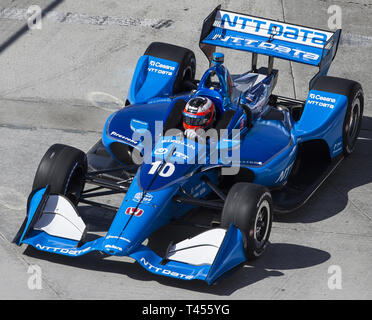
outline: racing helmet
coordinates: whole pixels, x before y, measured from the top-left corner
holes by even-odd
[[[190,129],[196,130],[197,129],[206,129],[210,127],[213,123],[215,119],[216,115],[215,105],[209,98],[205,97],[197,97],[189,100],[184,109],[183,114],[183,126],[185,130]]]

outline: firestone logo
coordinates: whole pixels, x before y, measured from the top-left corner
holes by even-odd
[[[138,141],[136,141],[128,137],[122,135],[114,131],[113,130],[110,134],[110,135],[126,141],[135,145],[139,144],[138,143]]]

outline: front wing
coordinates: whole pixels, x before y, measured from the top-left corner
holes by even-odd
[[[232,225],[228,229],[216,228],[206,231],[192,238],[187,239],[169,247],[168,251],[164,257],[159,256],[149,248],[141,244],[130,251],[129,256],[133,258],[146,269],[152,273],[184,280],[204,280],[210,285],[228,271],[241,264],[246,260],[244,251],[243,236],[239,229]],[[115,243],[115,248],[108,247],[107,240],[113,237],[109,232],[103,237],[87,242],[82,241],[87,229],[73,204],[66,197],[59,195],[50,195],[48,186],[30,195],[27,215],[13,242],[19,245],[23,243],[30,245],[39,250],[74,257],[78,257],[93,251],[98,251],[118,255],[126,255],[125,245],[126,239],[119,239]],[[120,243],[124,243],[121,249]]]

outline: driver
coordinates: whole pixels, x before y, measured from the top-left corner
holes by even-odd
[[[189,139],[194,139],[198,135],[198,131],[202,129],[205,131],[213,126],[216,119],[216,109],[214,103],[209,98],[200,96],[195,98],[190,99],[186,105],[183,112],[183,126],[185,130],[185,136]]]

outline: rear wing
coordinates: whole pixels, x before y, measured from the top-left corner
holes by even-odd
[[[225,10],[221,10],[221,6],[217,6],[204,21],[201,34],[199,45],[201,49],[211,62],[213,51],[214,53],[216,46],[251,52],[255,55],[260,54],[315,66],[319,67],[319,72],[316,77],[322,75],[326,75],[331,64],[336,54],[341,32],[341,28],[334,32],[291,24],[254,16],[242,14]]]

